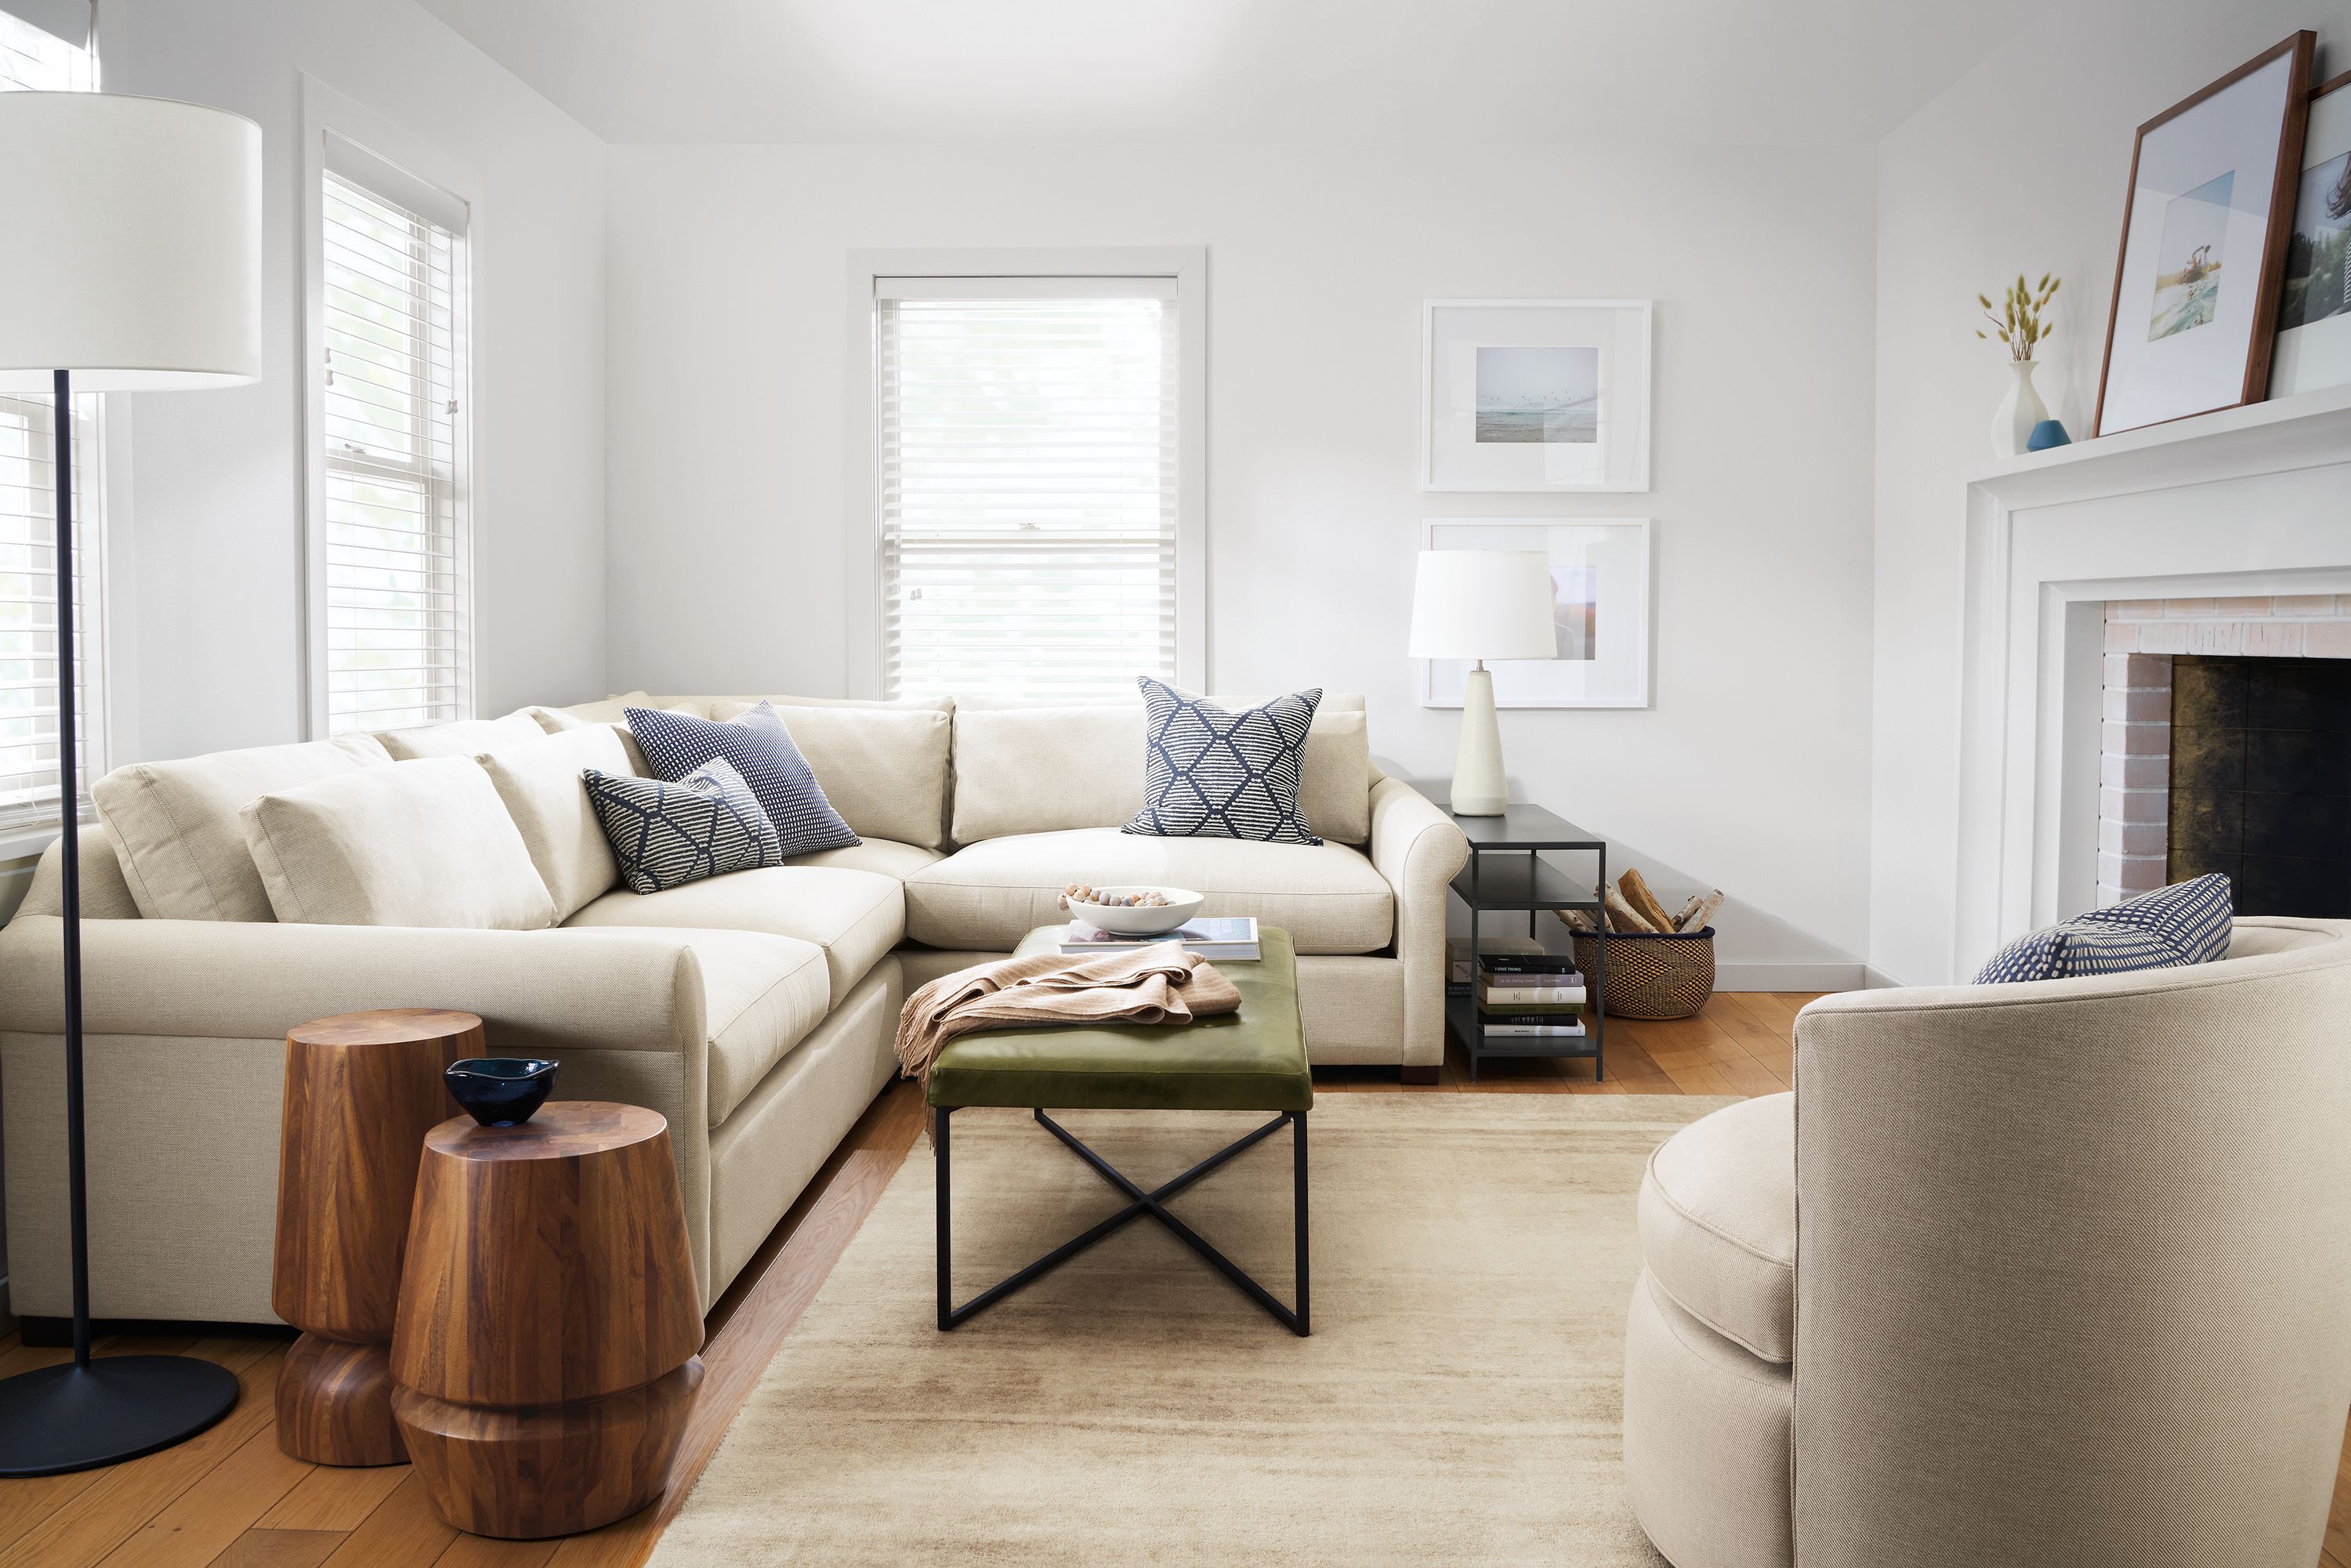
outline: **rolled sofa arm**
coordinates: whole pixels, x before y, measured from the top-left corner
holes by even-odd
[[[1393,890],[1395,916],[1395,952],[1405,969],[1405,1067],[1435,1068],[1444,1058],[1447,964],[1447,898],[1448,884],[1468,861],[1468,841],[1450,817],[1419,791],[1400,781],[1381,777],[1371,793],[1370,859]]]
[[[644,930],[511,931],[137,919],[84,921],[82,927],[84,1027],[91,1034],[252,1039],[278,1037],[298,1023],[337,1013],[394,1007],[445,1007],[481,1015],[498,1051],[524,1055],[557,1048],[698,1052],[704,1037],[704,991],[688,934]],[[13,1032],[61,1034],[64,1024],[61,975],[62,920],[26,914],[0,930],[0,1026]]]

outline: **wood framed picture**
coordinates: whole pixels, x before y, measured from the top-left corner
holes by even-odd
[[[2305,29],[2138,128],[2102,372],[2095,433],[2104,435],[2257,401],[2266,394],[2285,259],[2303,151],[2315,36]]]
[[[2315,88],[2311,96],[2284,267],[2269,395],[2279,397],[2351,383],[2351,72],[2346,72]]]
[[[1423,488],[1461,491],[1637,491],[1648,488],[1651,306],[1649,300],[1428,300],[1424,302]]]
[[[1650,519],[1486,518],[1426,518],[1423,541],[1426,549],[1543,550],[1550,556],[1557,653],[1553,659],[1491,661],[1496,706],[1505,708],[1634,708],[1649,706],[1650,584]],[[1425,660],[1423,706],[1461,707],[1466,686],[1466,660]]]

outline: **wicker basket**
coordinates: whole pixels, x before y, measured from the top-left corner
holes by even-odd
[[[1714,929],[1710,926],[1694,933],[1612,934],[1607,938],[1604,977],[1596,973],[1595,935],[1577,932],[1573,938],[1576,961],[1588,984],[1600,986],[1599,1001],[1608,1015],[1640,1019],[1682,1019],[1698,1013],[1711,995],[1715,981]]]

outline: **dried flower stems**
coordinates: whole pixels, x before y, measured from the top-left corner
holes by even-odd
[[[2022,273],[2005,292],[2000,306],[1980,293],[1977,298],[1994,331],[1977,330],[1976,336],[1988,341],[1995,337],[2008,347],[2012,360],[2032,361],[2037,345],[2054,332],[2053,324],[2046,319],[2047,308],[2063,280],[2046,272],[2036,285],[2030,286]]]

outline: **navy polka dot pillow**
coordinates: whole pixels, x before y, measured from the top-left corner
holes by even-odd
[[[654,777],[666,781],[683,781],[715,758],[725,758],[743,779],[773,824],[785,859],[862,842],[831,805],[810,766],[790,737],[788,727],[770,704],[764,700],[735,720],[719,723],[666,711],[631,707],[625,709],[628,724]]]
[[[2231,881],[2225,874],[2210,873],[2091,912],[2018,939],[2002,949],[1974,977],[1977,984],[2033,981],[2199,964],[2223,957],[2230,945],[2232,903]]]

